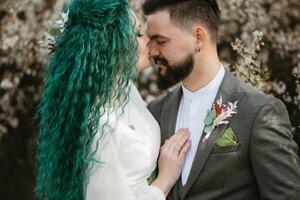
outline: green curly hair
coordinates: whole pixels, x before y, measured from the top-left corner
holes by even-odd
[[[37,149],[36,192],[38,197],[50,200],[81,200],[85,198],[85,188],[88,180],[87,169],[97,159],[93,156],[97,150],[90,152],[96,133],[100,141],[105,135],[104,127],[107,122],[99,127],[99,121],[104,115],[107,108],[123,109],[128,100],[130,82],[136,79],[137,45],[135,23],[131,10],[126,0],[72,0],[66,5],[64,10],[69,10],[68,20],[63,33],[57,38],[57,42],[46,72],[44,90],[38,110],[39,128],[39,135]]]

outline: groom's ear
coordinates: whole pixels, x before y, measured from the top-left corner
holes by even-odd
[[[197,41],[197,44],[202,46],[202,44],[209,40],[210,37],[208,32],[207,29],[203,28],[205,27],[203,26],[199,24],[200,25],[195,26],[194,31],[194,35]]]

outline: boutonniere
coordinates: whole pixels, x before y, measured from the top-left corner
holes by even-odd
[[[209,111],[208,112],[204,120],[205,127],[204,128],[205,135],[203,141],[206,141],[210,136],[213,130],[217,127],[223,124],[228,124],[229,122],[227,119],[232,116],[232,115],[237,113],[237,105],[238,101],[234,102],[235,103],[228,102],[228,105],[224,105],[222,102],[222,96],[220,96],[220,99],[215,103],[213,105],[212,109]]]

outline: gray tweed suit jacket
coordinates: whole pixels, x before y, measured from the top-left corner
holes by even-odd
[[[228,125],[223,125],[215,129],[207,141],[199,143],[196,155],[194,159],[187,183],[183,187],[180,180],[178,181],[168,196],[168,200],[262,200],[300,200],[300,164],[298,152],[298,146],[294,140],[287,111],[283,103],[279,100],[273,97],[268,96],[252,88],[245,84],[226,70],[226,74],[218,92],[216,99],[222,94],[223,99],[223,103],[238,101],[237,114],[233,115]],[[177,115],[182,95],[181,86],[163,96],[159,97],[148,105],[148,107],[160,125],[162,139],[162,143],[174,133],[177,119]],[[220,147],[215,145],[217,141],[228,127],[231,127],[238,139],[238,144],[224,147]]]

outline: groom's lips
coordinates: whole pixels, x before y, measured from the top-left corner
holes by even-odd
[[[150,61],[155,68],[158,68],[156,69],[160,72],[159,73],[163,75],[166,71],[167,70],[167,66],[166,66],[162,64],[163,62],[161,60],[153,58],[151,58]]]

